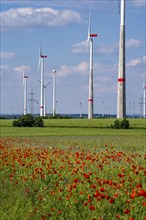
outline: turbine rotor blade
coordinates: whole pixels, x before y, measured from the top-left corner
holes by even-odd
[[[52,82],[50,82],[46,84],[45,87],[46,87]]]
[[[120,0],[118,0],[118,5],[119,15],[120,13]]]
[[[42,50],[42,49],[41,45],[39,51],[39,56],[38,67],[38,71],[39,73],[41,62]]]
[[[89,14],[88,27],[88,36],[86,41],[87,43],[87,48],[89,45],[90,40],[91,28],[91,10],[90,8]]]
[[[23,74],[22,77],[23,75],[22,87],[23,89],[24,85],[24,77],[25,75],[23,70]]]
[[[90,8],[89,14],[88,27],[88,38],[90,38],[91,28],[91,10]]]
[[[38,67],[38,71],[39,73],[41,62],[41,58],[39,56]]]

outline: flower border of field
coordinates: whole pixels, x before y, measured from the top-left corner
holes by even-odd
[[[134,154],[136,147],[131,147],[131,151],[125,149],[121,150],[107,144],[99,147],[80,147],[76,144],[73,146],[49,146],[49,145],[29,139],[5,138],[1,138],[1,142],[0,146],[1,150],[1,196],[2,200],[1,217],[9,219],[85,219],[91,219],[110,220],[114,219],[135,220],[145,220],[146,192],[144,188],[146,171],[144,166],[146,157],[142,152]]]

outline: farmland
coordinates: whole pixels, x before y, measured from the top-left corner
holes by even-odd
[[[145,149],[146,145],[145,126],[145,120],[141,119],[130,119],[131,129],[121,129],[117,130],[109,128],[114,119],[77,120],[75,119],[63,120],[56,120],[45,120],[45,128],[12,128],[12,120],[1,120],[1,183],[0,187],[1,195],[1,209],[0,214],[3,219],[39,219],[43,220],[48,219],[72,219],[91,220],[95,219],[100,220],[113,220],[117,219],[132,220],[145,220],[146,215],[144,210],[146,205],[145,200],[146,196],[145,185]]]

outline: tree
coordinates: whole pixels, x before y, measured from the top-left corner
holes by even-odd
[[[35,127],[44,127],[44,122],[42,118],[43,117],[37,116],[39,117],[35,117]]]
[[[117,119],[118,120],[115,120],[114,124],[111,124],[111,128],[118,129],[129,129],[130,128],[130,124],[128,120],[126,119],[124,119],[121,121]]]
[[[36,117],[34,117],[34,116],[30,114],[27,114],[22,116],[17,120],[13,121],[12,126],[15,127],[42,127],[44,126],[44,122],[42,118],[40,116]]]

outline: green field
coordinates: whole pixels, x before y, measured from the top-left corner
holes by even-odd
[[[46,141],[52,144],[56,145],[61,143],[62,145],[71,144],[77,143],[84,146],[87,145],[93,145],[91,146],[99,145],[107,143],[116,145],[129,146],[134,145],[144,147],[146,144],[146,123],[145,119],[129,119],[131,129],[111,129],[110,126],[116,119],[95,119],[91,120],[85,119],[44,119],[45,127],[43,128],[22,128],[12,127],[12,120],[7,120],[0,119],[0,133],[1,137],[21,137],[37,139],[44,142]]]
[[[12,127],[12,120],[0,120],[0,150],[1,148],[0,163],[1,168],[0,179],[1,204],[0,213],[1,219],[13,220],[17,219],[28,220],[69,220],[113,220],[117,219],[130,220],[145,220],[146,193],[145,188],[145,169],[146,129],[146,121],[143,119],[129,119],[131,129],[111,129],[110,126],[116,119],[95,119],[91,120],[85,119],[44,119],[45,127],[41,128],[26,128]]]

